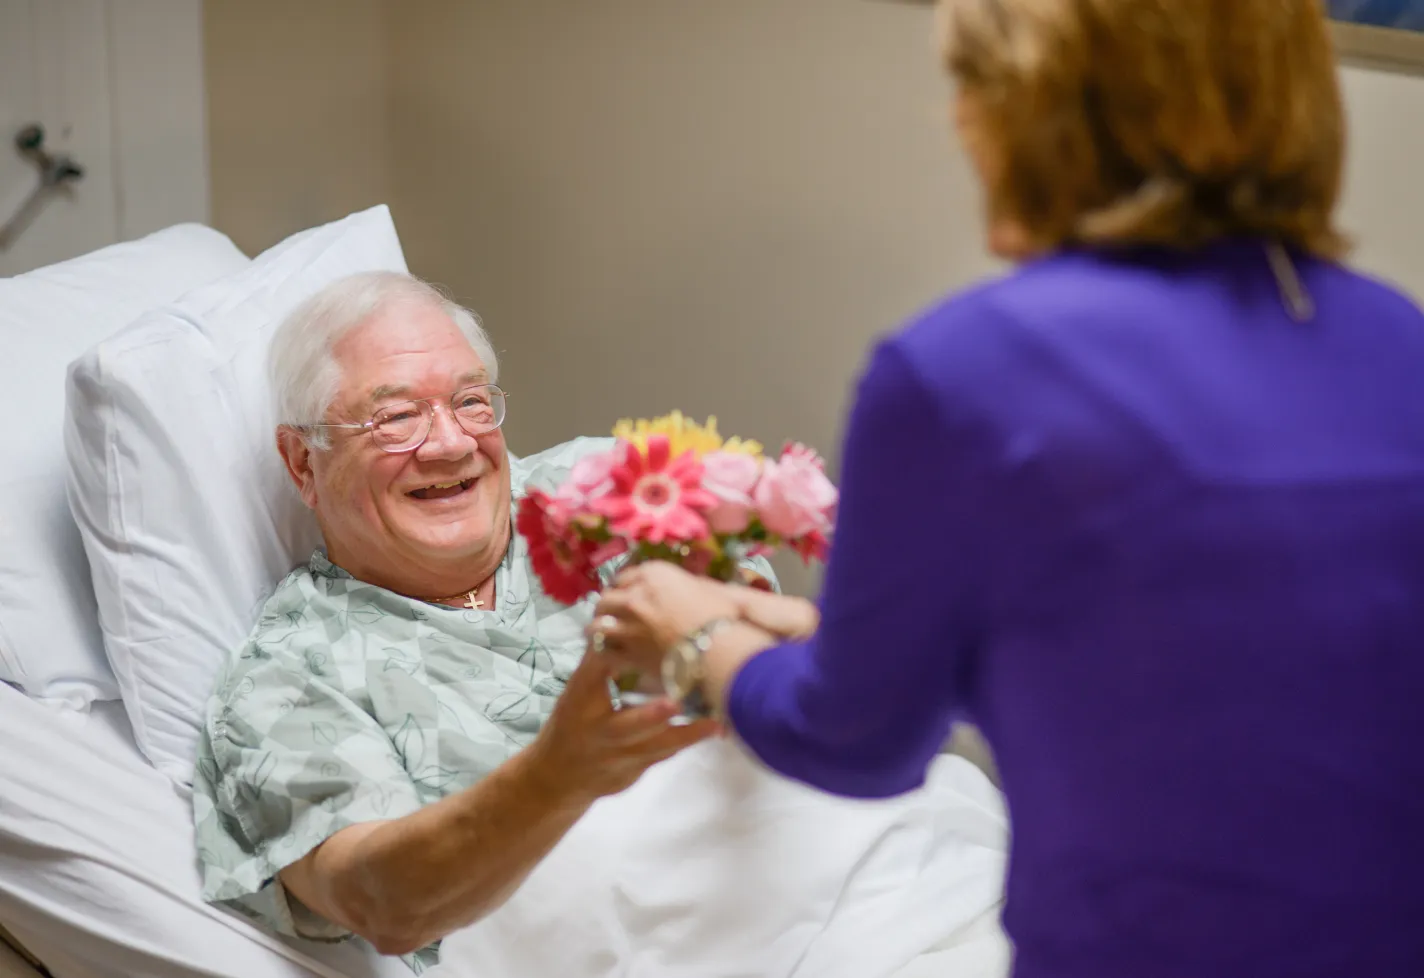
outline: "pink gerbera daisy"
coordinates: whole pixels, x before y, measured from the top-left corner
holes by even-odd
[[[672,458],[668,437],[654,434],[647,439],[646,453],[630,442],[621,442],[621,460],[611,468],[612,489],[588,503],[590,508],[608,518],[610,532],[630,540],[658,544],[670,541],[683,542],[704,538],[710,534],[705,514],[717,506],[720,501],[701,486],[703,467],[691,449],[676,458]]]

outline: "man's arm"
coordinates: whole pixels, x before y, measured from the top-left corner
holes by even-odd
[[[648,767],[715,732],[715,724],[667,725],[677,706],[664,701],[614,712],[608,697],[609,659],[588,653],[575,671],[554,712],[534,743],[472,787],[400,819],[362,824],[343,829],[279,875],[284,886],[309,909],[367,939],[383,954],[408,954],[498,909],[598,797],[624,790]]]
[[[593,799],[578,798],[566,787],[541,783],[536,757],[527,751],[512,758],[474,786],[401,819],[357,825],[342,830],[280,874],[284,886],[312,911],[366,938],[383,954],[408,954],[481,917],[501,905],[586,810]]]

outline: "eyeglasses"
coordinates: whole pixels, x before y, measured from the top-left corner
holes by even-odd
[[[310,424],[293,426],[299,428],[335,428],[369,430],[378,448],[388,453],[401,453],[415,450],[423,444],[431,431],[435,413],[434,402],[441,398],[432,398],[404,401],[382,407],[366,422],[359,424]],[[450,414],[468,435],[477,436],[498,429],[505,420],[507,393],[492,385],[478,385],[463,388],[449,395]]]

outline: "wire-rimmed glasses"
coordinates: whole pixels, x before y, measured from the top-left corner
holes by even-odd
[[[435,412],[434,402],[442,399],[438,397],[397,402],[382,407],[365,423],[330,423],[299,425],[298,428],[334,428],[368,430],[378,448],[388,453],[400,453],[416,450],[427,439],[432,428]],[[449,413],[468,435],[477,436],[498,429],[505,419],[508,394],[498,387],[486,384],[464,387],[449,395]]]

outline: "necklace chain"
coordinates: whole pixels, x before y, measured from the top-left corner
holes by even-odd
[[[449,597],[432,599],[432,603],[443,604],[448,604],[459,601],[459,607],[473,610],[484,609],[484,601],[477,596],[486,581],[472,589]]]

